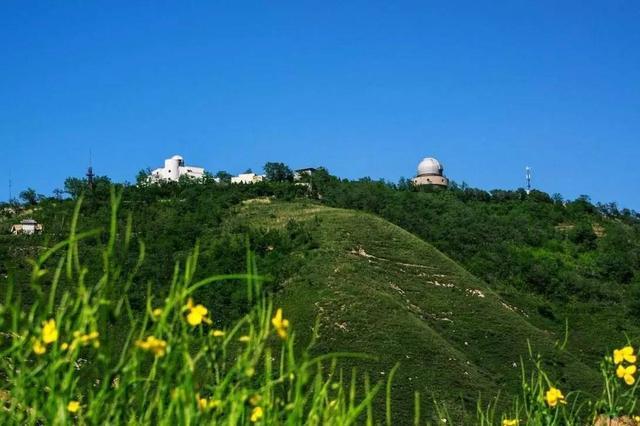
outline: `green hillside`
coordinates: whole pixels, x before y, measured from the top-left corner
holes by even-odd
[[[394,366],[399,365],[391,393],[394,417],[402,425],[413,417],[414,391],[420,392],[424,412],[433,415],[432,402],[444,403],[456,418],[474,414],[477,400],[488,401],[500,393],[500,401],[507,406],[521,385],[521,361],[528,358],[530,341],[533,354],[541,354],[553,381],[564,389],[600,393],[597,369],[602,355],[640,336],[637,318],[640,308],[640,214],[612,205],[594,205],[585,197],[570,201],[535,191],[486,191],[455,186],[446,191],[424,191],[403,183],[341,180],[320,170],[303,186],[285,182],[266,182],[250,186],[182,181],[157,185],[115,185],[122,197],[118,215],[111,217],[110,181],[98,177],[94,190],[87,191],[86,182],[77,179],[66,182],[70,199],[43,198],[2,206],[0,213],[0,297],[11,283],[15,283],[13,297],[27,309],[50,288],[52,275],[44,276],[41,289],[31,285],[32,264],[28,261],[66,238],[77,201],[84,190],[77,232],[99,231],[79,244],[89,283],[100,282],[105,247],[111,237],[128,244],[116,260],[118,277],[132,281],[121,295],[134,320],[145,315],[147,304],[166,298],[177,265],[183,265],[196,245],[201,249],[197,269],[192,272],[195,281],[217,274],[236,274],[247,270],[247,248],[252,251],[258,271],[266,280],[264,289],[292,322],[299,351],[313,340],[312,353],[346,352],[371,355],[366,359],[344,357],[340,365],[347,374],[353,367],[376,383],[385,382]],[[193,295],[213,313],[213,327],[229,328],[254,308],[240,279],[230,279],[198,289]],[[102,349],[118,355],[128,331],[129,319],[111,318],[107,327],[109,338]],[[10,236],[10,225],[24,218],[34,218],[45,226],[42,235]],[[57,285],[59,294],[76,291],[77,282],[62,275]],[[130,226],[132,231],[111,236],[106,232],[112,219],[122,230]],[[384,418],[384,403],[376,401],[377,418]],[[144,263],[138,267],[135,260],[144,251]],[[193,380],[206,383],[207,373]]]
[[[337,351],[373,354],[378,360],[345,361],[344,365],[368,371],[374,380],[384,378],[396,363],[401,363],[393,387],[393,404],[402,420],[410,421],[413,405],[413,395],[416,390],[426,397],[446,402],[458,413],[464,406],[473,413],[479,394],[487,400],[501,392],[508,401],[520,388],[520,359],[528,353],[527,341],[531,342],[535,352],[563,367],[559,382],[571,388],[592,389],[598,378],[593,366],[588,367],[570,355],[571,350],[561,355],[555,350],[556,342],[564,337],[531,325],[527,312],[502,300],[482,282],[426,242],[394,225],[372,215],[349,210],[329,208],[310,203],[250,203],[233,219],[260,228],[283,227],[292,220],[316,223],[319,246],[310,253],[300,253],[306,258],[300,270],[286,282],[275,298],[294,321],[299,338],[306,344],[315,321],[319,317],[318,341],[315,350],[320,352]]]

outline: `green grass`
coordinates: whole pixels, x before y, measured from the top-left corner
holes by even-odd
[[[117,260],[130,249],[132,230],[117,228],[118,197],[114,195],[112,215],[103,252],[103,268],[92,282],[78,242],[91,235],[100,234],[99,230],[82,233],[75,232],[78,215],[77,209],[69,237],[33,260],[30,285],[38,296],[28,304],[21,300],[10,281],[0,305],[0,424],[91,424],[162,424],[171,425],[222,424],[351,424],[364,421],[373,424],[372,399],[385,383],[364,379],[363,389],[356,386],[356,374],[345,374],[335,366],[339,357],[358,357],[357,353],[313,357],[305,351],[294,352],[295,324],[287,328],[273,321],[274,309],[264,294],[252,258],[248,256],[248,273],[232,276],[214,276],[195,281],[199,252],[197,246],[184,263],[177,264],[166,298],[158,299],[149,294],[146,311],[139,316],[130,309],[127,293],[135,274],[122,274],[122,264]],[[250,295],[248,302],[252,307],[247,315],[216,336],[207,322],[189,321],[190,298],[198,289],[231,279],[244,279]],[[126,337],[119,347],[107,345],[114,336],[114,326],[126,325]],[[62,276],[74,285],[58,294],[58,285]],[[146,346],[150,338],[159,343],[154,346]],[[144,250],[140,250],[139,263],[144,261]]]
[[[479,397],[487,400],[501,393],[503,402],[507,402],[520,391],[521,357],[528,352],[527,342],[557,369],[557,381],[568,387],[594,391],[599,380],[596,364],[588,367],[571,354],[571,347],[562,352],[555,346],[565,336],[536,327],[519,307],[508,305],[483,283],[430,245],[409,233],[375,216],[355,211],[328,208],[312,203],[273,203],[245,205],[234,220],[243,221],[255,227],[279,227],[291,220],[317,223],[318,249],[304,253],[305,264],[274,298],[298,325],[300,340],[310,339],[314,322],[319,319],[316,352],[344,351],[372,354],[377,360],[344,361],[342,365],[368,371],[379,378],[384,378],[396,364],[400,364],[392,388],[392,405],[396,420],[403,424],[411,421],[416,390],[422,395],[422,412],[433,413],[431,399],[446,403],[453,418],[475,415],[475,404]]]
[[[610,359],[598,365],[602,346],[619,347],[624,338],[618,327],[624,313],[612,311],[609,324],[603,324],[601,307],[573,305],[572,319],[581,319],[568,337],[557,326],[564,320],[539,314],[540,298],[512,291],[499,294],[428,243],[380,218],[361,212],[330,208],[311,202],[249,202],[234,208],[221,229],[288,230],[287,238],[263,239],[261,250],[278,254],[288,277],[267,297],[252,254],[248,253],[246,274],[211,276],[198,270],[198,259],[208,255],[206,242],[175,265],[175,274],[160,297],[148,287],[144,311],[133,310],[129,296],[139,267],[144,266],[144,243],[137,248],[133,229],[118,218],[118,198],[114,192],[107,230],[76,231],[79,207],[73,217],[70,237],[49,249],[34,245],[37,239],[17,238],[13,258],[32,257],[28,292],[10,278],[0,293],[0,395],[3,424],[251,424],[441,424],[443,418],[454,424],[500,424],[505,417],[532,425],[584,424],[602,414],[612,418],[634,414],[636,386],[628,387],[617,378]],[[216,306],[215,293],[201,291],[223,283],[246,286],[246,316],[220,321],[218,310],[210,312],[218,325],[227,324],[222,338],[210,335],[216,325],[191,326],[187,321],[189,297],[206,306]],[[274,307],[281,307],[291,324],[286,340],[279,338],[272,322]],[[549,387],[559,387],[567,396],[568,406],[550,407],[543,398]],[[166,353],[155,354],[138,343],[152,335],[167,343]],[[59,338],[44,343],[43,321],[55,319]],[[78,344],[84,335],[97,332],[100,346]],[[100,252],[101,263],[83,264],[88,249]],[[302,244],[293,244],[297,231],[314,234]],[[79,411],[69,412],[68,403],[78,401]],[[103,244],[86,244],[85,239],[97,237]],[[607,335],[594,338],[594,330],[607,331]],[[38,345],[46,347],[43,354],[35,353]],[[291,261],[284,262],[281,253],[288,253]],[[605,377],[605,395],[600,384]]]

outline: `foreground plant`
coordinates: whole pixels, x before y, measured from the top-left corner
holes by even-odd
[[[0,394],[3,403],[0,423],[5,424],[217,424],[349,424],[373,421],[371,406],[381,384],[356,391],[356,377],[350,383],[337,368],[336,357],[331,355],[314,358],[306,352],[295,354],[292,327],[281,308],[273,310],[270,301],[264,296],[252,262],[247,274],[210,277],[200,281],[194,281],[198,255],[197,247],[182,266],[177,265],[174,278],[161,304],[149,296],[145,313],[140,318],[133,314],[126,292],[135,283],[137,270],[144,260],[144,245],[140,242],[137,261],[132,267],[121,264],[132,242],[130,226],[123,230],[117,229],[119,196],[112,192],[111,221],[103,253],[103,270],[96,274],[83,266],[81,242],[102,236],[100,231],[77,232],[80,203],[76,207],[69,238],[46,252],[33,262],[31,285],[38,290],[38,298],[27,305],[22,302],[10,286],[5,292],[0,308]],[[245,317],[227,329],[216,328],[205,301],[193,302],[198,288],[223,280],[245,281],[253,308]],[[62,281],[75,291],[57,292]]]
[[[634,347],[629,344],[619,349],[614,350],[612,356],[606,356],[599,366],[603,377],[604,387],[602,397],[596,404],[597,411],[601,420],[625,418],[635,422],[636,417],[640,421],[640,417],[634,414],[636,410],[637,400],[637,393],[638,383],[636,379],[637,368],[636,365],[637,357]]]

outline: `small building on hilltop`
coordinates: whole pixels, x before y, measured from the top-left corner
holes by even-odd
[[[442,165],[436,158],[427,157],[420,162],[417,169],[417,176],[412,179],[413,184],[418,186],[425,185],[431,185],[443,187],[448,187],[449,182],[443,173],[444,170]]]
[[[175,155],[165,161],[164,167],[153,170],[149,176],[149,180],[152,182],[169,181],[178,181],[182,176],[186,176],[197,179],[203,179],[205,171],[204,168],[193,166],[185,166],[184,158],[179,155]]]
[[[258,175],[254,173],[244,173],[239,175],[231,177],[231,183],[236,184],[251,184],[261,182],[265,180],[265,175]]]
[[[37,233],[41,233],[43,230],[43,226],[36,221],[32,219],[26,219],[17,224],[12,225],[10,232],[15,235],[21,235],[19,234],[28,235],[32,235]]]
[[[309,168],[298,169],[294,171],[294,181],[299,181],[304,177],[313,175],[313,173],[315,173],[317,169],[312,167],[307,167]]]

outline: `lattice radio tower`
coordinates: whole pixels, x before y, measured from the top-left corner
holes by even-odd
[[[525,169],[526,187],[526,193],[530,195],[531,189],[532,169],[528,166],[527,165]]]
[[[91,149],[89,152],[89,166],[86,175],[89,189],[93,191],[94,187],[94,179],[95,175],[93,171],[92,164],[92,160]]]

